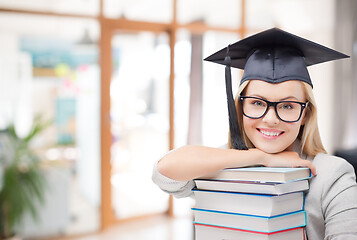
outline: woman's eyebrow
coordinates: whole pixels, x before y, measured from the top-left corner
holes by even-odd
[[[290,99],[299,100],[297,97],[293,96],[289,96],[279,99],[279,101],[284,101]],[[257,97],[265,100],[269,100],[267,98],[259,94],[251,94],[248,96]]]
[[[256,97],[266,100],[267,100],[267,98],[258,94],[251,94],[246,96]]]
[[[280,101],[284,101],[292,98],[296,100],[297,100],[299,99],[294,96],[289,96],[281,99],[280,100]]]

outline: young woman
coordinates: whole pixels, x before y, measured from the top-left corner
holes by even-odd
[[[155,165],[153,173],[153,181],[164,191],[177,197],[186,197],[192,194],[191,190],[194,186],[194,179],[206,174],[226,168],[260,165],[272,167],[309,167],[314,175],[310,182],[310,189],[306,196],[305,209],[307,213],[307,223],[306,230],[309,240],[329,239],[338,240],[357,239],[357,189],[355,173],[351,165],[344,160],[327,154],[320,139],[317,123],[316,106],[312,91],[312,84],[305,66],[345,57],[345,55],[278,29],[271,29],[240,41],[226,49],[220,51],[205,59],[230,66],[244,68],[244,72],[234,105],[237,110],[238,123],[234,123],[234,114],[230,113],[230,135],[231,139],[227,148],[212,148],[200,146],[185,146],[169,152]],[[247,150],[239,150],[240,141],[247,146]],[[226,78],[231,78],[228,70]],[[228,104],[232,100],[228,98]],[[228,79],[227,85],[231,84]]]

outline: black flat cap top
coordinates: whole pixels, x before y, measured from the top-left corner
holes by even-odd
[[[231,58],[229,66],[245,70],[241,83],[250,79],[258,79],[273,83],[276,83],[288,80],[299,80],[307,82],[312,85],[308,72],[306,67],[311,65],[343,58],[348,58],[349,56],[311,41],[276,28],[272,28],[241,40],[233,44],[228,47],[224,48],[208,57],[204,60],[220,64],[227,65],[224,60],[227,55]]]
[[[231,45],[230,46],[229,54],[232,60],[231,67],[242,69],[244,69],[247,57],[252,50],[263,47],[284,46],[298,49],[303,55],[307,66],[343,58],[348,58],[349,56],[311,41],[292,34],[277,28],[273,28],[259,33],[243,39]],[[223,49],[204,59],[204,60],[222,64],[224,64],[224,59],[228,48],[223,48]]]

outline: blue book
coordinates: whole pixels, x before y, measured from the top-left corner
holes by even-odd
[[[305,211],[298,211],[270,217],[227,212],[209,210],[196,208],[192,208],[195,218],[194,223],[207,225],[219,227],[231,228],[235,229],[251,231],[265,233],[271,233],[285,230],[300,227],[306,226],[306,215]]]
[[[304,192],[297,192],[280,195],[273,195],[255,194],[245,193],[227,192],[193,189],[196,202],[195,207],[201,209],[244,214],[262,216],[269,217],[304,210],[305,197]]]

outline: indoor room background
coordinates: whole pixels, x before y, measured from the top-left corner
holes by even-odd
[[[269,28],[276,27],[330,47],[351,56],[348,60],[320,64],[309,68],[318,107],[318,118],[322,140],[328,152],[332,154],[340,150],[350,150],[357,147],[357,74],[356,66],[357,46],[357,3],[351,0],[114,0],[0,0],[0,131],[13,125],[18,138],[25,138],[37,118],[48,124],[31,142],[31,146],[40,160],[46,183],[44,202],[36,204],[39,220],[35,221],[26,213],[15,231],[25,239],[66,239],[100,234],[115,226],[134,224],[123,236],[119,235],[112,239],[150,239],[146,236],[129,238],[130,234],[140,232],[140,221],[164,217],[165,221],[152,222],[152,239],[165,239],[186,240],[192,237],[192,199],[172,199],[151,182],[152,165],[171,149],[189,144],[217,147],[226,143],[228,138],[228,123],[224,79],[224,67],[201,61],[208,55],[242,38]],[[232,70],[235,92],[241,75],[241,70]],[[0,156],[5,155],[8,150],[0,135]],[[0,162],[0,179],[4,176],[5,162]],[[164,224],[177,219],[177,226]],[[187,228],[186,233],[177,233]]]

